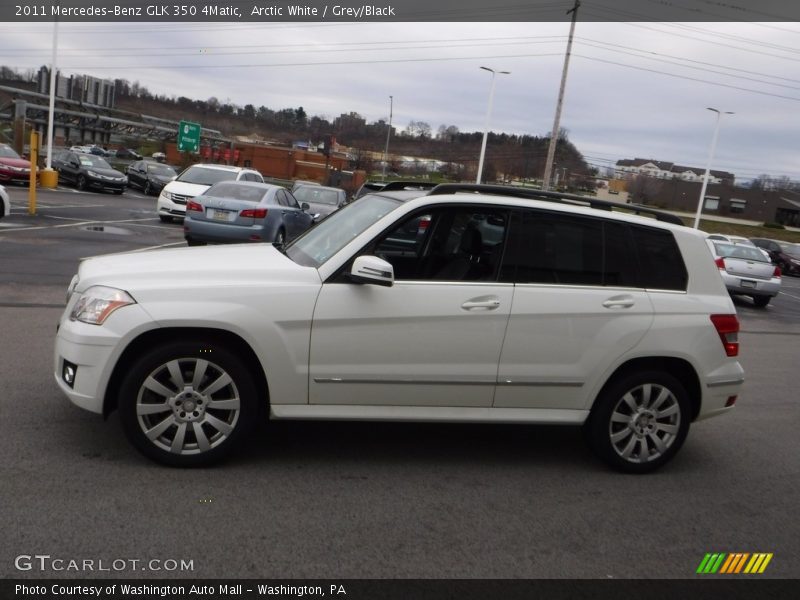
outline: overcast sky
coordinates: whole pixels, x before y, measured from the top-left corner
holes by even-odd
[[[402,129],[411,121],[426,121],[434,131],[441,125],[455,125],[462,131],[483,131],[491,77],[480,65],[512,72],[497,76],[491,130],[545,136],[552,128],[569,27],[568,23],[326,23],[304,24],[280,23],[59,23],[57,67],[65,74],[81,74],[138,81],[153,93],[261,106],[277,109],[303,106],[307,113],[331,119],[354,110],[370,122],[389,117],[389,95],[394,97],[393,124]],[[561,124],[589,163],[599,167],[613,165],[620,158],[646,157],[700,168],[706,165],[716,117],[706,106],[736,113],[722,118],[713,169],[731,171],[740,181],[765,173],[800,180],[800,23],[577,23]],[[37,68],[51,61],[53,23],[1,23],[0,28],[0,63],[20,69]]]

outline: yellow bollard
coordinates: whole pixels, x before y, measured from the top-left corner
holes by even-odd
[[[29,199],[28,214],[32,216],[36,214],[36,188],[38,165],[39,134],[35,131],[31,131],[30,148],[30,156],[29,158],[31,165],[29,184]]]

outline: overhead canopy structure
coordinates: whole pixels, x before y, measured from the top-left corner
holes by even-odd
[[[61,97],[55,97],[54,126],[55,136],[81,143],[88,141],[108,145],[112,134],[130,135],[152,139],[170,141],[176,138],[178,130],[178,121],[102,106]],[[31,126],[42,134],[47,129],[49,95],[27,90],[4,86],[0,86],[0,94],[11,98],[0,106],[0,120],[13,123],[13,145],[20,153],[25,143],[24,134],[26,126]],[[230,142],[218,130],[201,128],[201,139],[211,142]]]

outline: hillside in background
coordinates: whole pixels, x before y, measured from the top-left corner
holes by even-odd
[[[241,106],[221,101],[214,97],[203,100],[155,94],[137,83],[118,78],[115,82],[115,106],[119,109],[170,119],[195,121],[228,137],[240,135],[255,136],[289,146],[297,140],[319,145],[327,135],[333,135],[339,144],[352,149],[353,167],[370,171],[375,168],[374,153],[383,153],[389,124],[382,120],[370,123],[355,112],[344,113],[331,121],[324,117],[308,115],[302,106],[278,109],[248,104]],[[449,177],[460,179],[476,168],[483,132],[463,132],[454,124],[438,124],[435,129],[426,121],[413,121],[406,125],[394,123],[389,150],[392,156],[413,156],[448,163],[441,170]],[[484,170],[485,180],[538,178],[543,174],[549,137],[489,133]],[[562,129],[555,159],[560,177],[568,176],[572,184],[579,187],[586,186],[595,170],[587,165],[581,154],[569,140],[566,131]],[[31,70],[21,73],[10,67],[0,67],[0,85],[31,90],[35,89],[35,73]],[[390,165],[391,170],[400,170],[400,162]],[[431,169],[420,163],[419,170],[423,172]],[[9,93],[3,92],[2,97],[10,98]]]

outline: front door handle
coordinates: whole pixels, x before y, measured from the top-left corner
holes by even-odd
[[[479,309],[492,310],[496,309],[500,306],[500,302],[499,298],[491,296],[493,297],[487,297],[475,298],[462,303],[461,308],[465,310],[474,310]]]

